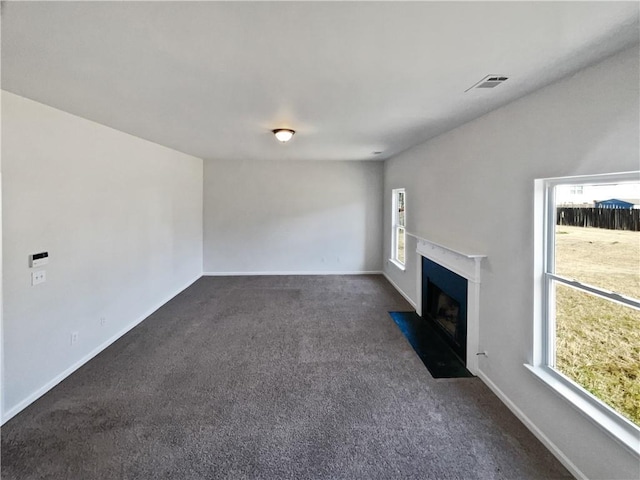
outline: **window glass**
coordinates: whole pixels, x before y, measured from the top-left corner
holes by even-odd
[[[405,229],[400,226],[397,230],[397,260],[404,265],[405,261]]]
[[[627,204],[637,202],[640,209],[640,184],[635,183],[619,185],[585,185],[584,190],[591,199],[590,206],[566,206],[566,199],[572,195],[565,195],[577,186],[561,185],[556,188],[555,273],[559,275],[614,292],[640,299],[640,234],[637,223],[640,212],[637,208],[629,208],[595,207],[596,204],[620,197],[624,199],[635,194],[639,199],[629,198]],[[626,205],[622,199],[617,205]]]
[[[640,426],[640,183],[592,184],[586,183],[578,185],[556,185],[550,197],[556,202],[548,212],[554,217],[548,219],[550,232],[548,250],[552,256],[547,272],[549,297],[547,322],[549,335],[548,364],[627,418]]]
[[[556,303],[555,325],[556,323],[555,368],[627,418],[640,425],[640,311],[554,281]]]

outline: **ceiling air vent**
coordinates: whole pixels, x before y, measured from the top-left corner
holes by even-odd
[[[482,79],[478,82],[466,90],[464,91],[466,92],[472,89],[483,88],[493,88],[499,85],[508,79],[508,77],[501,75],[488,75]]]

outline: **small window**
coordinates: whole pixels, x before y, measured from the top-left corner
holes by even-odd
[[[544,238],[542,247],[536,257],[540,261],[541,285],[540,291],[541,319],[537,349],[538,368],[550,375],[552,386],[563,385],[572,393],[565,398],[574,398],[593,409],[604,422],[597,421],[611,430],[632,432],[630,439],[640,431],[640,173],[633,173],[550,179],[537,182],[544,206],[543,225],[538,230]],[[590,197],[588,204],[571,205],[570,198],[577,193]]]
[[[391,259],[403,269],[406,261],[405,251],[406,223],[405,217],[406,211],[406,197],[404,189],[393,189],[392,212],[393,212],[392,225],[392,246]]]

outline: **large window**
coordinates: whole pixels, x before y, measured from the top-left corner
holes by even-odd
[[[640,171],[622,174],[538,180],[538,232],[541,236],[537,251],[539,286],[537,302],[538,327],[533,370],[567,398],[633,449],[637,451],[640,420]],[[572,205],[571,198],[578,192],[591,200],[579,206]]]
[[[404,189],[394,189],[392,192],[393,196],[392,201],[392,240],[391,244],[392,250],[391,255],[391,259],[395,264],[401,268],[404,268],[406,260],[405,253],[405,240],[406,234],[405,213],[406,201]]]

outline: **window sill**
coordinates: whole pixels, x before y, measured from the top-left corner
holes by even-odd
[[[637,456],[640,456],[640,428],[603,403],[584,389],[549,367],[525,364],[526,368],[536,377],[588,418],[594,423],[604,429],[607,433]]]
[[[402,264],[396,260],[390,258],[389,261],[391,263],[396,266],[396,267],[402,271],[405,271],[407,266]]]

